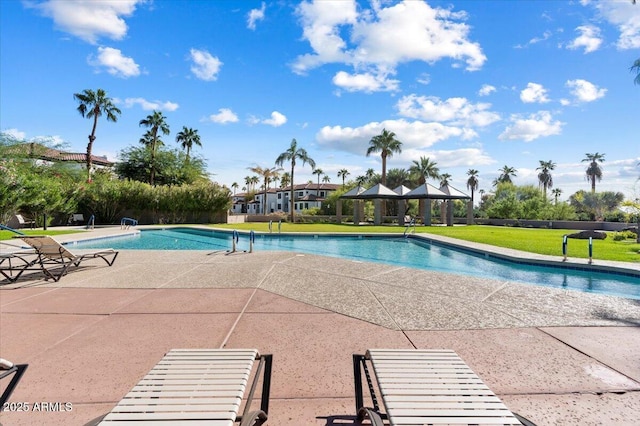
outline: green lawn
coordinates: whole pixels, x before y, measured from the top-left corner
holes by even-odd
[[[562,235],[578,232],[574,230],[557,230],[505,227],[477,225],[469,226],[443,227],[439,226],[425,227],[416,226],[416,233],[430,233],[470,241],[535,253],[557,256],[562,256]],[[606,240],[593,240],[593,259],[611,260],[640,263],[640,245],[633,240],[613,241],[611,233]],[[282,232],[324,232],[379,233],[383,232],[394,233],[403,233],[406,228],[398,226],[358,226],[342,224],[298,224],[282,223]],[[588,258],[588,240],[568,239],[568,256],[579,258]],[[245,223],[241,224],[221,224],[211,225],[220,228],[268,232],[268,223]],[[277,233],[277,223],[273,223],[273,231]]]
[[[48,231],[38,230],[22,229],[18,231],[28,235],[54,235],[52,236],[64,234],[74,233],[79,232],[74,230],[46,230]],[[7,240],[11,239],[18,234],[5,230],[0,230],[0,240]]]

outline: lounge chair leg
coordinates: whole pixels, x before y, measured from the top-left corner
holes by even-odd
[[[264,424],[267,420],[267,414],[260,410],[251,412],[245,417],[243,417],[240,426],[260,426]]]
[[[358,410],[357,416],[357,421],[360,423],[367,418],[370,420],[372,426],[385,426],[382,419],[378,412],[371,408],[363,407]]]

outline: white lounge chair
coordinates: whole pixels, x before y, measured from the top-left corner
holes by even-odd
[[[256,426],[264,424],[267,420],[270,386],[272,355],[260,355],[256,349],[172,349],[162,359],[102,420],[98,425],[107,426],[128,425],[133,424],[142,426],[146,424],[161,425],[186,425],[231,426],[237,422],[242,426]],[[251,412],[253,395],[263,370],[262,378],[261,409]],[[249,393],[244,394],[256,360],[259,361]],[[243,397],[247,397],[242,416],[239,413]]]
[[[15,216],[18,222],[20,228],[24,228],[28,225],[31,229],[35,228],[35,224],[36,224],[35,220],[28,218],[26,218],[20,214],[16,214]]]
[[[56,282],[67,273],[69,267],[74,266],[78,267],[83,260],[100,258],[106,262],[108,266],[112,266],[119,252],[112,249],[107,249],[95,252],[80,254],[75,254],[49,236],[33,236],[21,235],[13,237],[22,240],[34,249],[38,257],[38,262],[47,279],[51,278]]]
[[[370,349],[363,355],[353,355],[356,405],[358,421],[368,418],[373,426],[383,426],[383,418],[387,418],[391,426],[428,425],[515,425],[536,426],[527,420],[511,412],[453,350],[416,350]],[[370,393],[373,407],[364,407],[362,376],[363,370]],[[378,389],[382,397],[384,412],[382,412],[368,364],[372,366]]]

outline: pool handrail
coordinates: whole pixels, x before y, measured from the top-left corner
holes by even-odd
[[[17,230],[5,225],[1,224],[0,225],[0,229],[9,231],[15,233],[19,235],[27,235]]]

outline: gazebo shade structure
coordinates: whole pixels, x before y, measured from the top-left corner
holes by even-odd
[[[406,194],[404,194],[403,198],[412,199],[446,199],[451,197],[437,188],[431,184],[425,183],[412,190]]]
[[[340,198],[353,199],[360,199],[359,195],[365,192],[365,188],[361,186],[358,186],[350,190],[341,196]]]
[[[396,199],[401,197],[397,193],[392,190],[381,184],[378,184],[361,193],[356,197],[359,199]]]
[[[405,198],[404,196],[410,192],[411,192],[411,189],[403,185],[401,185],[392,190],[396,193],[396,194],[400,196],[400,198]]]
[[[449,185],[444,185],[439,188],[439,191],[443,192],[446,196],[443,198],[450,199],[468,199],[472,198],[470,196],[465,194],[457,189]]]

